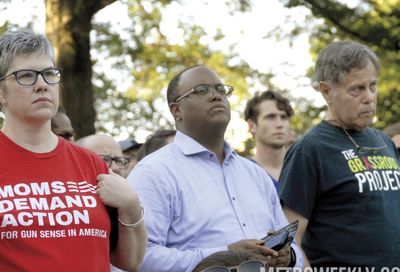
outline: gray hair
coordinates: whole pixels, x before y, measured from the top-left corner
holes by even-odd
[[[330,44],[320,52],[316,63],[315,70],[314,84],[317,86],[320,81],[324,81],[333,84],[339,84],[350,71],[352,68],[360,69],[365,67],[370,60],[378,73],[380,66],[379,59],[371,49],[364,45],[354,41],[340,41],[338,42],[334,42]]]
[[[4,77],[13,60],[16,56],[30,54],[36,52],[40,52],[50,57],[54,65],[55,59],[54,51],[49,40],[45,36],[41,34],[37,34],[29,30],[21,30],[19,31],[8,31],[1,35],[0,40],[0,77]]]

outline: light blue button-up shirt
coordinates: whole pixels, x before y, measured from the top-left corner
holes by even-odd
[[[229,244],[245,239],[259,239],[265,236],[269,230],[276,230],[289,223],[283,213],[274,185],[264,170],[254,163],[236,153],[225,143],[225,158],[221,166],[216,155],[188,136],[178,131],[173,142],[143,159],[128,176],[129,183],[133,185],[138,192],[146,211],[145,223],[148,231],[148,246],[143,265],[140,271],[175,271],[190,271],[205,257],[215,252],[226,250]],[[296,266],[303,266],[303,260],[302,255],[296,245],[292,245],[297,255]]]

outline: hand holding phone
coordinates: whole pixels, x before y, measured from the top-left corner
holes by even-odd
[[[288,232],[287,231],[283,231],[275,234],[271,234],[265,237],[264,238],[265,242],[263,245],[276,251],[278,251],[284,247],[285,245],[286,240],[288,236]]]
[[[263,245],[276,251],[278,251],[286,246],[291,244],[295,237],[298,227],[298,220],[294,222],[260,239],[265,241]]]

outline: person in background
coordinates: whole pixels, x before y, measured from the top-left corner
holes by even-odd
[[[70,118],[67,116],[65,110],[60,105],[59,107],[56,114],[51,120],[51,130],[57,135],[69,141],[70,141],[74,142],[75,132],[73,127],[72,126]]]
[[[138,158],[137,158],[139,150],[142,145],[143,144],[139,143],[132,138],[129,138],[118,142],[121,147],[124,157],[129,158],[131,161],[129,166],[126,170],[122,171],[124,172],[124,176],[127,176],[134,167],[138,162]]]
[[[172,142],[173,142],[176,132],[176,130],[158,130],[147,138],[144,144],[140,147],[137,158],[138,161],[142,160],[144,157],[150,154],[164,146]]]
[[[286,148],[287,150],[297,141],[298,137],[298,136],[294,130],[293,129],[289,129],[288,142],[287,140]]]
[[[103,134],[94,134],[81,138],[75,143],[80,146],[88,149],[100,156],[110,169],[115,173],[125,178],[124,171],[129,168],[130,159],[123,157],[121,148],[119,144],[115,141],[113,137]],[[108,210],[111,221],[111,245],[118,239],[115,229],[118,221],[117,220],[116,213],[115,209],[110,209]],[[111,265],[110,269],[112,272],[116,272],[123,271]]]
[[[230,119],[230,105],[228,99],[234,88],[223,84],[217,73],[205,66],[199,65],[187,68],[172,79],[168,86],[167,95],[170,110],[175,120],[177,131],[173,142],[146,157],[138,163],[128,177],[128,182],[137,188],[144,206],[147,210],[146,225],[149,235],[148,247],[141,271],[191,271],[201,260],[215,252],[227,250],[232,251],[242,250],[254,254],[261,260],[276,266],[303,266],[303,256],[295,244],[276,251],[264,246],[264,241],[260,239],[270,230],[276,230],[288,224],[281,208],[278,196],[271,180],[264,170],[256,164],[238,155],[224,140],[225,131]]]
[[[94,134],[82,138],[77,141],[76,144],[83,147],[88,149],[99,155],[106,163],[109,168],[115,173],[125,178],[127,176],[124,176],[125,172],[124,171],[128,169],[130,164],[130,159],[123,156],[121,148],[119,144],[115,141],[113,137],[108,135],[102,134]]]
[[[143,210],[140,205],[138,194],[119,176],[111,172],[102,160],[94,153],[77,146],[51,132],[51,120],[56,113],[59,106],[59,84],[62,71],[55,66],[54,51],[46,37],[26,30],[7,32],[0,36],[0,105],[5,117],[0,133],[0,163],[1,221],[0,266],[2,271],[76,271],[81,272],[109,271],[109,263],[128,270],[138,269],[144,254],[147,234],[143,223]],[[117,208],[119,221],[118,230],[118,240],[114,248],[110,248],[110,222],[105,205]]]
[[[292,108],[288,99],[276,92],[272,91],[267,91],[256,95],[248,101],[244,113],[244,117],[248,124],[250,133],[253,135],[255,143],[255,153],[252,159],[262,167],[269,175],[272,179],[277,190],[279,193],[279,178],[287,148],[290,136],[289,119],[293,114]]]
[[[368,268],[400,267],[398,255],[400,248],[400,184],[399,155],[392,141],[382,132],[372,127],[377,105],[377,83],[380,66],[378,58],[372,50],[365,45],[352,41],[338,41],[330,44],[321,51],[316,62],[315,71],[316,84],[328,105],[326,116],[322,122],[307,132],[301,139],[297,141],[287,153],[280,178],[281,186],[280,198],[289,221],[299,220],[297,240],[303,248],[312,267],[349,267]]]
[[[400,154],[400,123],[396,123],[387,127],[383,130],[384,132],[385,133],[391,138],[399,152]]]
[[[257,257],[250,253],[245,251],[221,251],[212,254],[208,256],[204,259],[198,263],[192,272],[229,272],[233,270],[237,272],[264,272],[268,271],[268,264],[257,259]]]

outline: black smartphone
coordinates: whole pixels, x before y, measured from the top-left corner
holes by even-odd
[[[281,231],[283,232],[275,233],[271,234],[266,237],[265,238],[265,242],[263,245],[276,251],[278,251],[284,247],[285,245],[285,243],[289,233],[286,231]]]
[[[265,241],[264,246],[266,246],[274,250],[278,251],[284,247],[291,244],[295,237],[298,227],[298,220],[268,235],[261,239]]]

